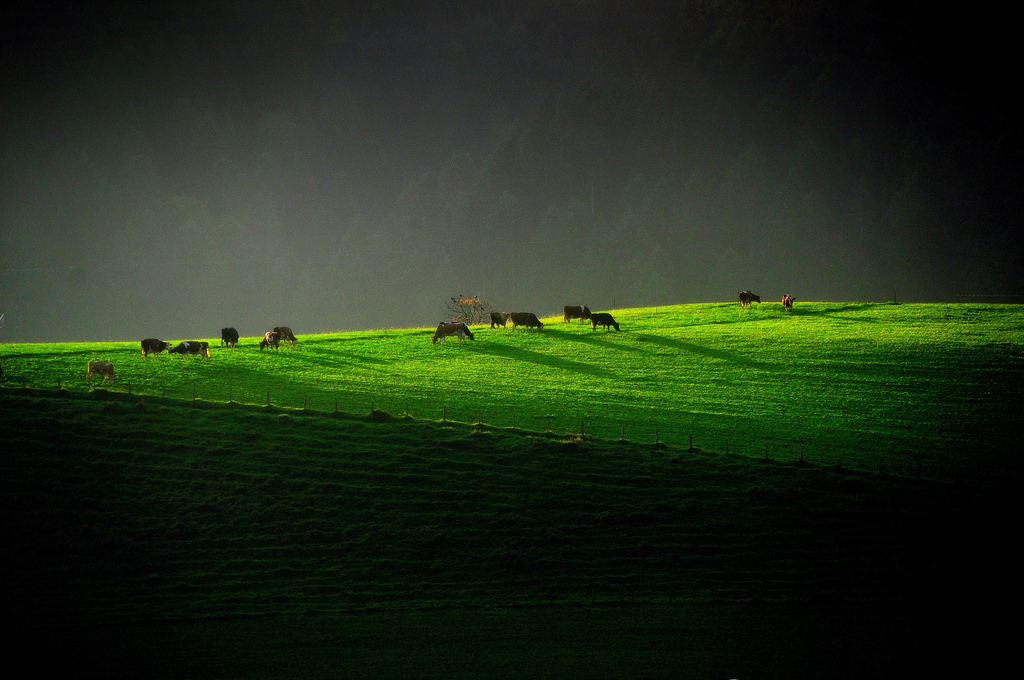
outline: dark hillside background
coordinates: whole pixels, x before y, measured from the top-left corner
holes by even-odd
[[[926,3],[838,2],[311,2],[23,4],[6,21],[0,55],[0,302],[4,341],[211,337],[225,324],[252,335],[284,322],[301,332],[435,324],[449,295],[479,295],[499,308],[550,313],[571,302],[598,308],[732,299],[739,288],[806,299],[1020,301],[1021,248],[1014,236],[1021,182],[1019,133],[1010,126],[1008,16],[943,10]]]

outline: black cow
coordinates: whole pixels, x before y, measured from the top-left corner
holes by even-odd
[[[492,329],[499,325],[504,328],[509,319],[509,313],[489,312],[490,326]]]
[[[543,324],[534,313],[526,312],[514,312],[509,314],[509,319],[512,323],[514,329],[521,325],[527,327],[534,327],[539,330],[543,330]]]
[[[260,349],[261,351],[266,348],[278,349],[280,342],[280,333],[276,330],[265,333],[260,342]]]
[[[274,327],[273,331],[279,334],[279,338],[281,342],[290,342],[293,346],[298,342],[290,327]]]
[[[591,311],[587,306],[581,305],[574,306],[563,306],[563,322],[567,323],[572,319],[579,318],[581,324],[587,319],[591,319]]]
[[[738,297],[741,307],[747,307],[753,302],[761,303],[761,299],[760,296],[755,294],[748,290],[739,292]]]
[[[608,330],[609,326],[614,327],[616,331],[620,331],[620,326],[609,313],[597,313],[591,315],[592,330],[596,330],[599,325],[604,327],[605,330]]]
[[[177,353],[181,354],[183,359],[190,354],[197,354],[202,357],[209,358],[210,356],[207,342],[203,341],[183,341],[176,346],[168,350],[168,353]]]
[[[150,353],[154,354],[158,354],[163,351],[169,351],[171,347],[171,343],[154,338],[149,338],[141,340],[141,352],[143,357],[147,357]]]
[[[227,345],[228,347],[233,348],[237,345],[239,338],[238,332],[235,328],[229,327],[221,329],[221,346]]]

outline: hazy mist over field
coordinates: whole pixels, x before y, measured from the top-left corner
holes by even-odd
[[[479,295],[499,308],[549,314],[572,302],[603,308],[731,299],[744,287],[775,301],[786,291],[801,300],[1021,301],[1022,249],[1016,238],[1022,158],[1005,87],[1011,44],[1008,17],[948,13],[930,4],[865,2],[523,2],[142,2],[28,4],[8,12],[0,56],[0,342],[215,337],[225,325],[251,336],[283,323],[303,332],[436,324],[445,301],[454,294]]]

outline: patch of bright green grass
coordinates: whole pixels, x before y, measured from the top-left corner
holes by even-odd
[[[1021,404],[1024,369],[1024,311],[1020,306],[927,304],[799,303],[791,314],[772,302],[743,309],[734,303],[613,310],[623,332],[592,330],[590,326],[546,317],[544,331],[476,328],[476,341],[430,343],[431,329],[376,330],[303,336],[296,347],[260,352],[257,338],[244,338],[236,349],[223,349],[211,338],[211,360],[164,355],[142,359],[136,342],[5,345],[3,351],[6,385],[87,390],[86,362],[94,358],[113,360],[120,380],[109,389],[140,395],[281,406],[286,408],[363,413],[376,409],[398,417],[487,423],[494,426],[644,442],[786,460],[948,478],[1005,474],[999,467]]]

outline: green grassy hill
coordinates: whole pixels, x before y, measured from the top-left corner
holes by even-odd
[[[476,677],[481,669],[606,676],[689,668],[724,677],[880,677],[878,669],[912,671],[931,645],[988,629],[975,607],[1016,593],[1006,550],[1020,468],[1010,445],[1021,400],[1021,311],[1014,307],[820,305],[787,316],[772,308],[701,305],[616,312],[623,332],[598,333],[552,319],[542,333],[481,328],[472,342],[431,345],[426,329],[301,336],[298,347],[260,353],[253,340],[205,360],[139,356],[136,343],[4,346],[0,415],[7,450],[0,458],[0,505],[5,521],[6,628],[30,636],[40,655],[56,645],[83,663],[132,672],[141,660],[165,662],[164,678],[195,672],[207,677],[337,677],[413,676]],[[121,380],[112,388],[89,389],[83,368],[90,357],[114,360]],[[836,655],[852,654],[851,639],[873,650],[835,670]],[[814,652],[778,631],[802,631]]]
[[[646,443],[660,442],[710,451],[943,479],[1002,478],[1007,472],[1004,455],[1019,415],[1024,367],[1024,311],[1019,306],[799,303],[793,313],[784,313],[779,304],[768,303],[745,310],[734,304],[703,304],[615,311],[623,332],[605,332],[550,316],[543,332],[477,327],[475,342],[430,344],[430,329],[381,330],[303,336],[296,347],[260,352],[255,338],[244,338],[236,349],[221,349],[214,337],[209,361],[164,355],[142,359],[138,341],[82,344],[8,345],[2,349],[6,383],[44,389],[87,390],[86,362],[94,358],[113,360],[120,380],[112,389],[139,395],[359,413],[375,409],[422,419],[460,421]]]

